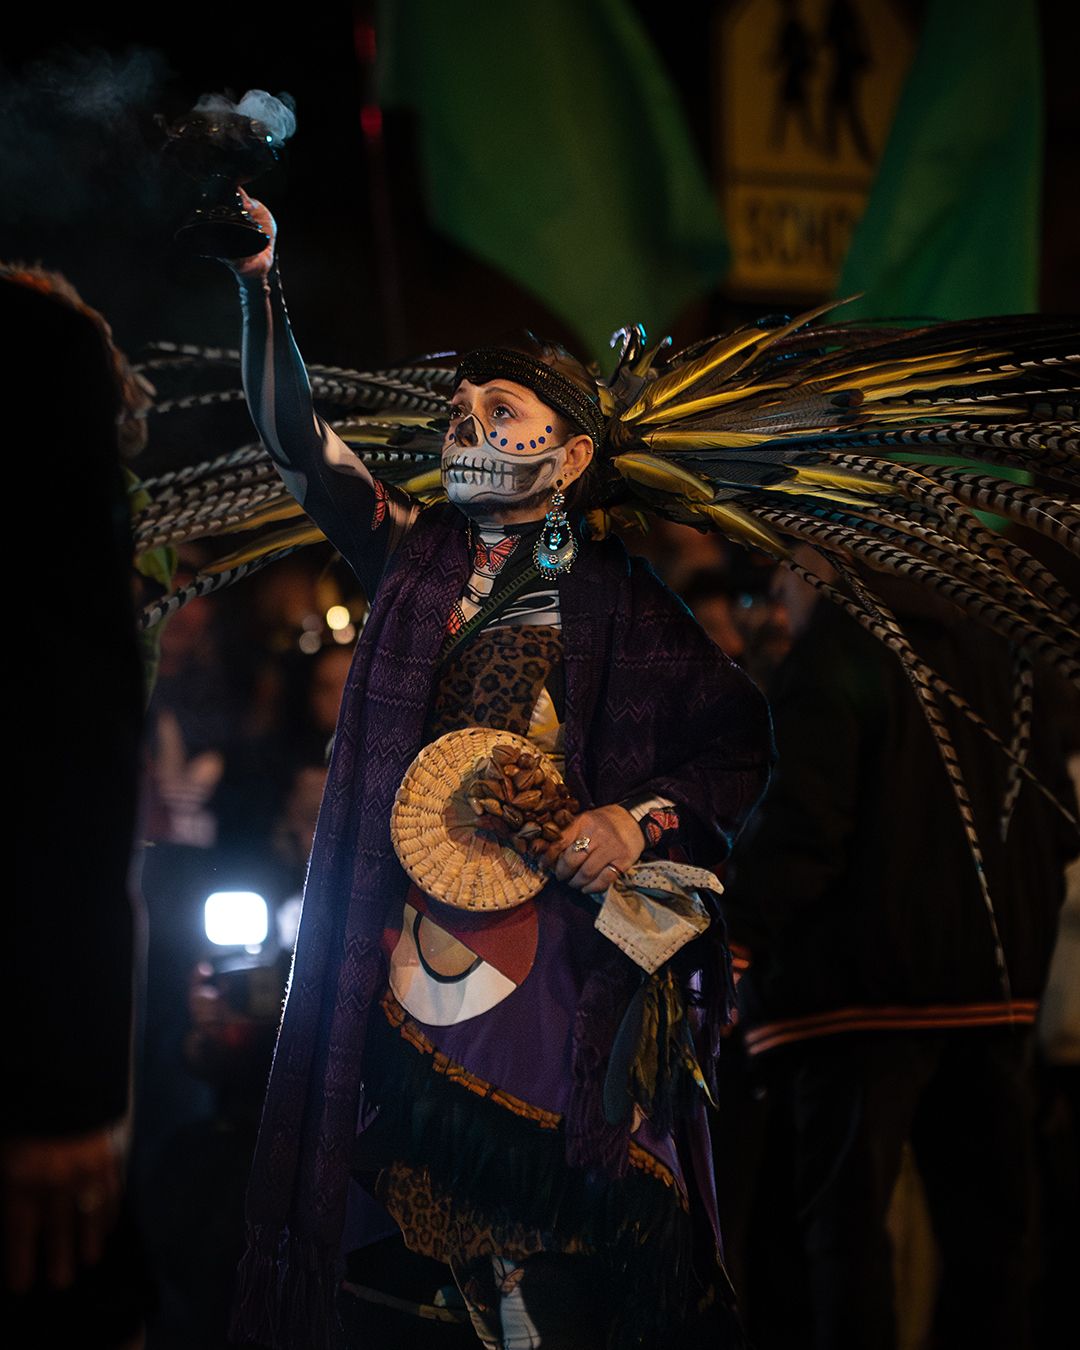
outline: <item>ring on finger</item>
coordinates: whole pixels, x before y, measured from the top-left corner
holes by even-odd
[[[609,863],[601,870],[611,870],[620,878],[625,876],[625,871],[617,865],[613,863]]]
[[[592,842],[591,837],[587,835],[583,835],[573,841],[570,847],[571,852],[582,853],[588,852]]]

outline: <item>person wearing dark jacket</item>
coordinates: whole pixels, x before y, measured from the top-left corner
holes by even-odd
[[[998,829],[1008,761],[964,719],[953,715],[948,721],[972,801],[1008,977],[999,972],[994,935],[952,792],[928,727],[900,662],[842,612],[820,603],[774,679],[771,697],[780,761],[771,788],[735,854],[724,905],[731,935],[749,966],[739,988],[745,1044],[790,1116],[796,1210],[814,1324],[810,1344],[831,1350],[895,1345],[891,1252],[884,1221],[906,1141],[911,1141],[926,1188],[943,1264],[937,1320],[942,1344],[1021,1349],[1027,1342],[1030,1212],[1027,1068],[1033,1023],[1046,976],[1063,889],[1063,866],[1077,842],[1062,818],[1030,784],[1023,785],[1005,843]],[[1009,740],[1012,683],[1007,649],[939,602],[875,575],[873,585],[893,608],[917,649]],[[1032,768],[1066,801],[1069,791],[1047,708],[1036,708]]]
[[[63,277],[35,267],[0,264],[0,303],[11,342],[4,358],[4,395],[10,419],[62,397],[72,416],[67,433],[12,458],[11,500],[26,508],[36,503],[46,529],[30,575],[36,591],[23,597],[18,628],[22,652],[14,696],[22,729],[10,779],[20,803],[15,879],[8,908],[13,921],[11,972],[4,981],[11,1007],[2,1059],[5,1096],[0,1122],[0,1196],[3,1206],[3,1284],[0,1312],[8,1346],[62,1344],[119,1347],[138,1337],[147,1295],[134,1229],[123,1202],[124,1149],[130,1100],[133,993],[137,929],[129,876],[135,827],[143,678],[133,615],[130,524],[118,452],[141,394],[102,317],[85,305]]]

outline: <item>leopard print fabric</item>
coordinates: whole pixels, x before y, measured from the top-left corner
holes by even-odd
[[[445,1262],[469,1260],[494,1253],[520,1260],[542,1251],[574,1252],[588,1250],[578,1239],[557,1240],[553,1235],[504,1218],[497,1222],[480,1210],[457,1198],[433,1181],[427,1168],[410,1166],[401,1162],[393,1162],[379,1174],[376,1193],[400,1228],[406,1245],[411,1251]]]
[[[492,627],[481,632],[446,663],[439,680],[428,735],[432,739],[462,727],[479,726],[526,736],[540,695],[562,662],[562,630],[551,625]]]

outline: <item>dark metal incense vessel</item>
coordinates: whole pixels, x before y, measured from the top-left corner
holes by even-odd
[[[244,208],[237,187],[246,184],[273,167],[280,157],[285,142],[260,121],[234,112],[199,110],[188,113],[170,124],[159,118],[168,139],[164,150],[200,185],[200,199],[175,236],[178,243],[193,254],[216,258],[243,258],[259,253],[270,240]]]

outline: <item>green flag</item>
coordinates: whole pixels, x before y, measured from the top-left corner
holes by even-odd
[[[433,221],[441,231],[536,294],[580,335],[588,354],[609,365],[608,337],[621,325],[643,321],[651,333],[669,323],[690,299],[708,289],[726,269],[728,253],[716,205],[689,138],[675,91],[625,0],[547,0],[543,5],[491,0],[449,6],[444,0],[383,0],[378,31],[380,95],[384,104],[410,106],[418,115],[420,144]]]
[[[864,291],[864,298],[841,312],[842,316],[966,318],[997,313],[1027,312],[1037,308],[1042,146],[1041,64],[1035,0],[930,0],[919,47],[899,104],[865,214],[857,226],[838,286],[840,296]]]

